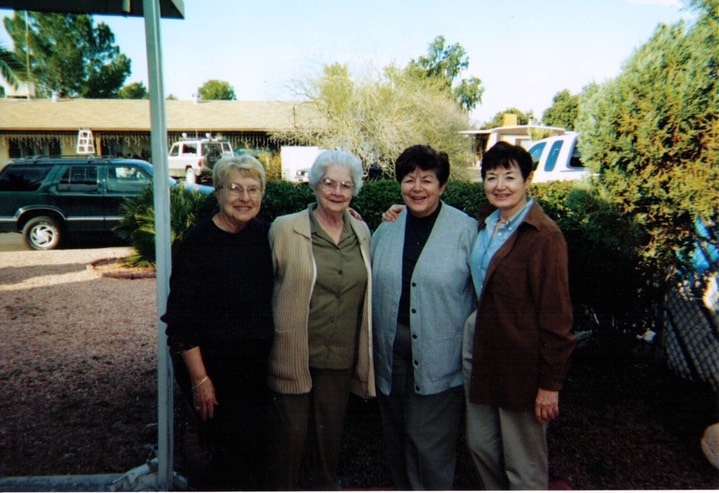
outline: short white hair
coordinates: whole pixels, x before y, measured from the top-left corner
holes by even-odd
[[[235,169],[241,172],[244,172],[261,183],[261,189],[264,193],[266,184],[266,175],[263,165],[254,157],[248,154],[244,154],[236,157],[228,157],[218,160],[213,167],[213,184],[216,190],[223,186],[228,185],[225,182],[231,169]]]
[[[362,187],[362,179],[364,172],[362,165],[359,159],[351,153],[339,150],[326,150],[319,154],[315,160],[309,172],[308,180],[312,189],[316,189],[321,179],[325,176],[327,169],[333,166],[341,167],[349,170],[352,176],[353,188],[353,195],[357,196]]]

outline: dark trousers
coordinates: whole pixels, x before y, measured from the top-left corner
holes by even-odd
[[[307,441],[313,469],[314,488],[321,490],[341,490],[337,477],[337,466],[341,450],[344,422],[349,394],[352,370],[333,370],[311,369],[312,390],[305,394],[285,394],[273,393],[272,398],[270,418],[271,422],[270,483],[271,489],[282,490],[296,490],[301,466]]]
[[[456,463],[456,450],[463,399],[463,390],[461,386],[431,395],[420,395],[415,392],[414,376],[408,327],[398,324],[393,355],[392,392],[388,397],[380,393],[378,397],[390,474],[397,490],[452,490]]]
[[[266,368],[271,342],[247,340],[230,352],[214,351],[207,348],[203,353],[203,360],[208,374],[214,385],[218,404],[214,410],[214,417],[204,423],[195,417],[191,418],[192,428],[197,428],[202,451],[209,457],[209,463],[190,480],[193,489],[214,490],[267,490],[266,466],[267,462],[266,445],[268,441],[269,390],[266,385]],[[188,374],[180,355],[173,355],[175,376],[192,413],[192,395]],[[188,456],[188,461],[197,460]]]

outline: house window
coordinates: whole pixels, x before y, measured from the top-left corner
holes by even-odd
[[[59,139],[54,138],[48,139],[44,139],[40,141],[36,140],[9,138],[9,156],[11,159],[16,158],[21,158],[31,156],[57,156],[61,155],[61,148]]]

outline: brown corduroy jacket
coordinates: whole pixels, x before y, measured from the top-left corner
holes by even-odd
[[[472,351],[472,372],[469,387],[469,400],[474,403],[495,405],[511,411],[530,411],[534,409],[534,403],[538,388],[556,391],[560,390],[567,375],[570,356],[576,343],[572,331],[572,307],[569,294],[566,242],[558,226],[544,214],[540,206],[535,202],[530,208],[524,220],[491,259],[477,306],[477,316]],[[479,216],[479,228],[483,227],[488,213]]]

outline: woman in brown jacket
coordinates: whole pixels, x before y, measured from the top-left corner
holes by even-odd
[[[548,469],[546,427],[559,414],[558,395],[568,370],[570,355],[576,343],[571,333],[572,309],[569,295],[566,243],[558,227],[526,193],[532,178],[533,162],[528,152],[521,147],[500,141],[483,156],[481,171],[486,196],[494,209],[478,218],[480,230],[471,257],[472,278],[478,295],[477,310],[468,319],[465,327],[463,359],[467,405],[467,440],[470,451],[486,489],[548,489]]]

